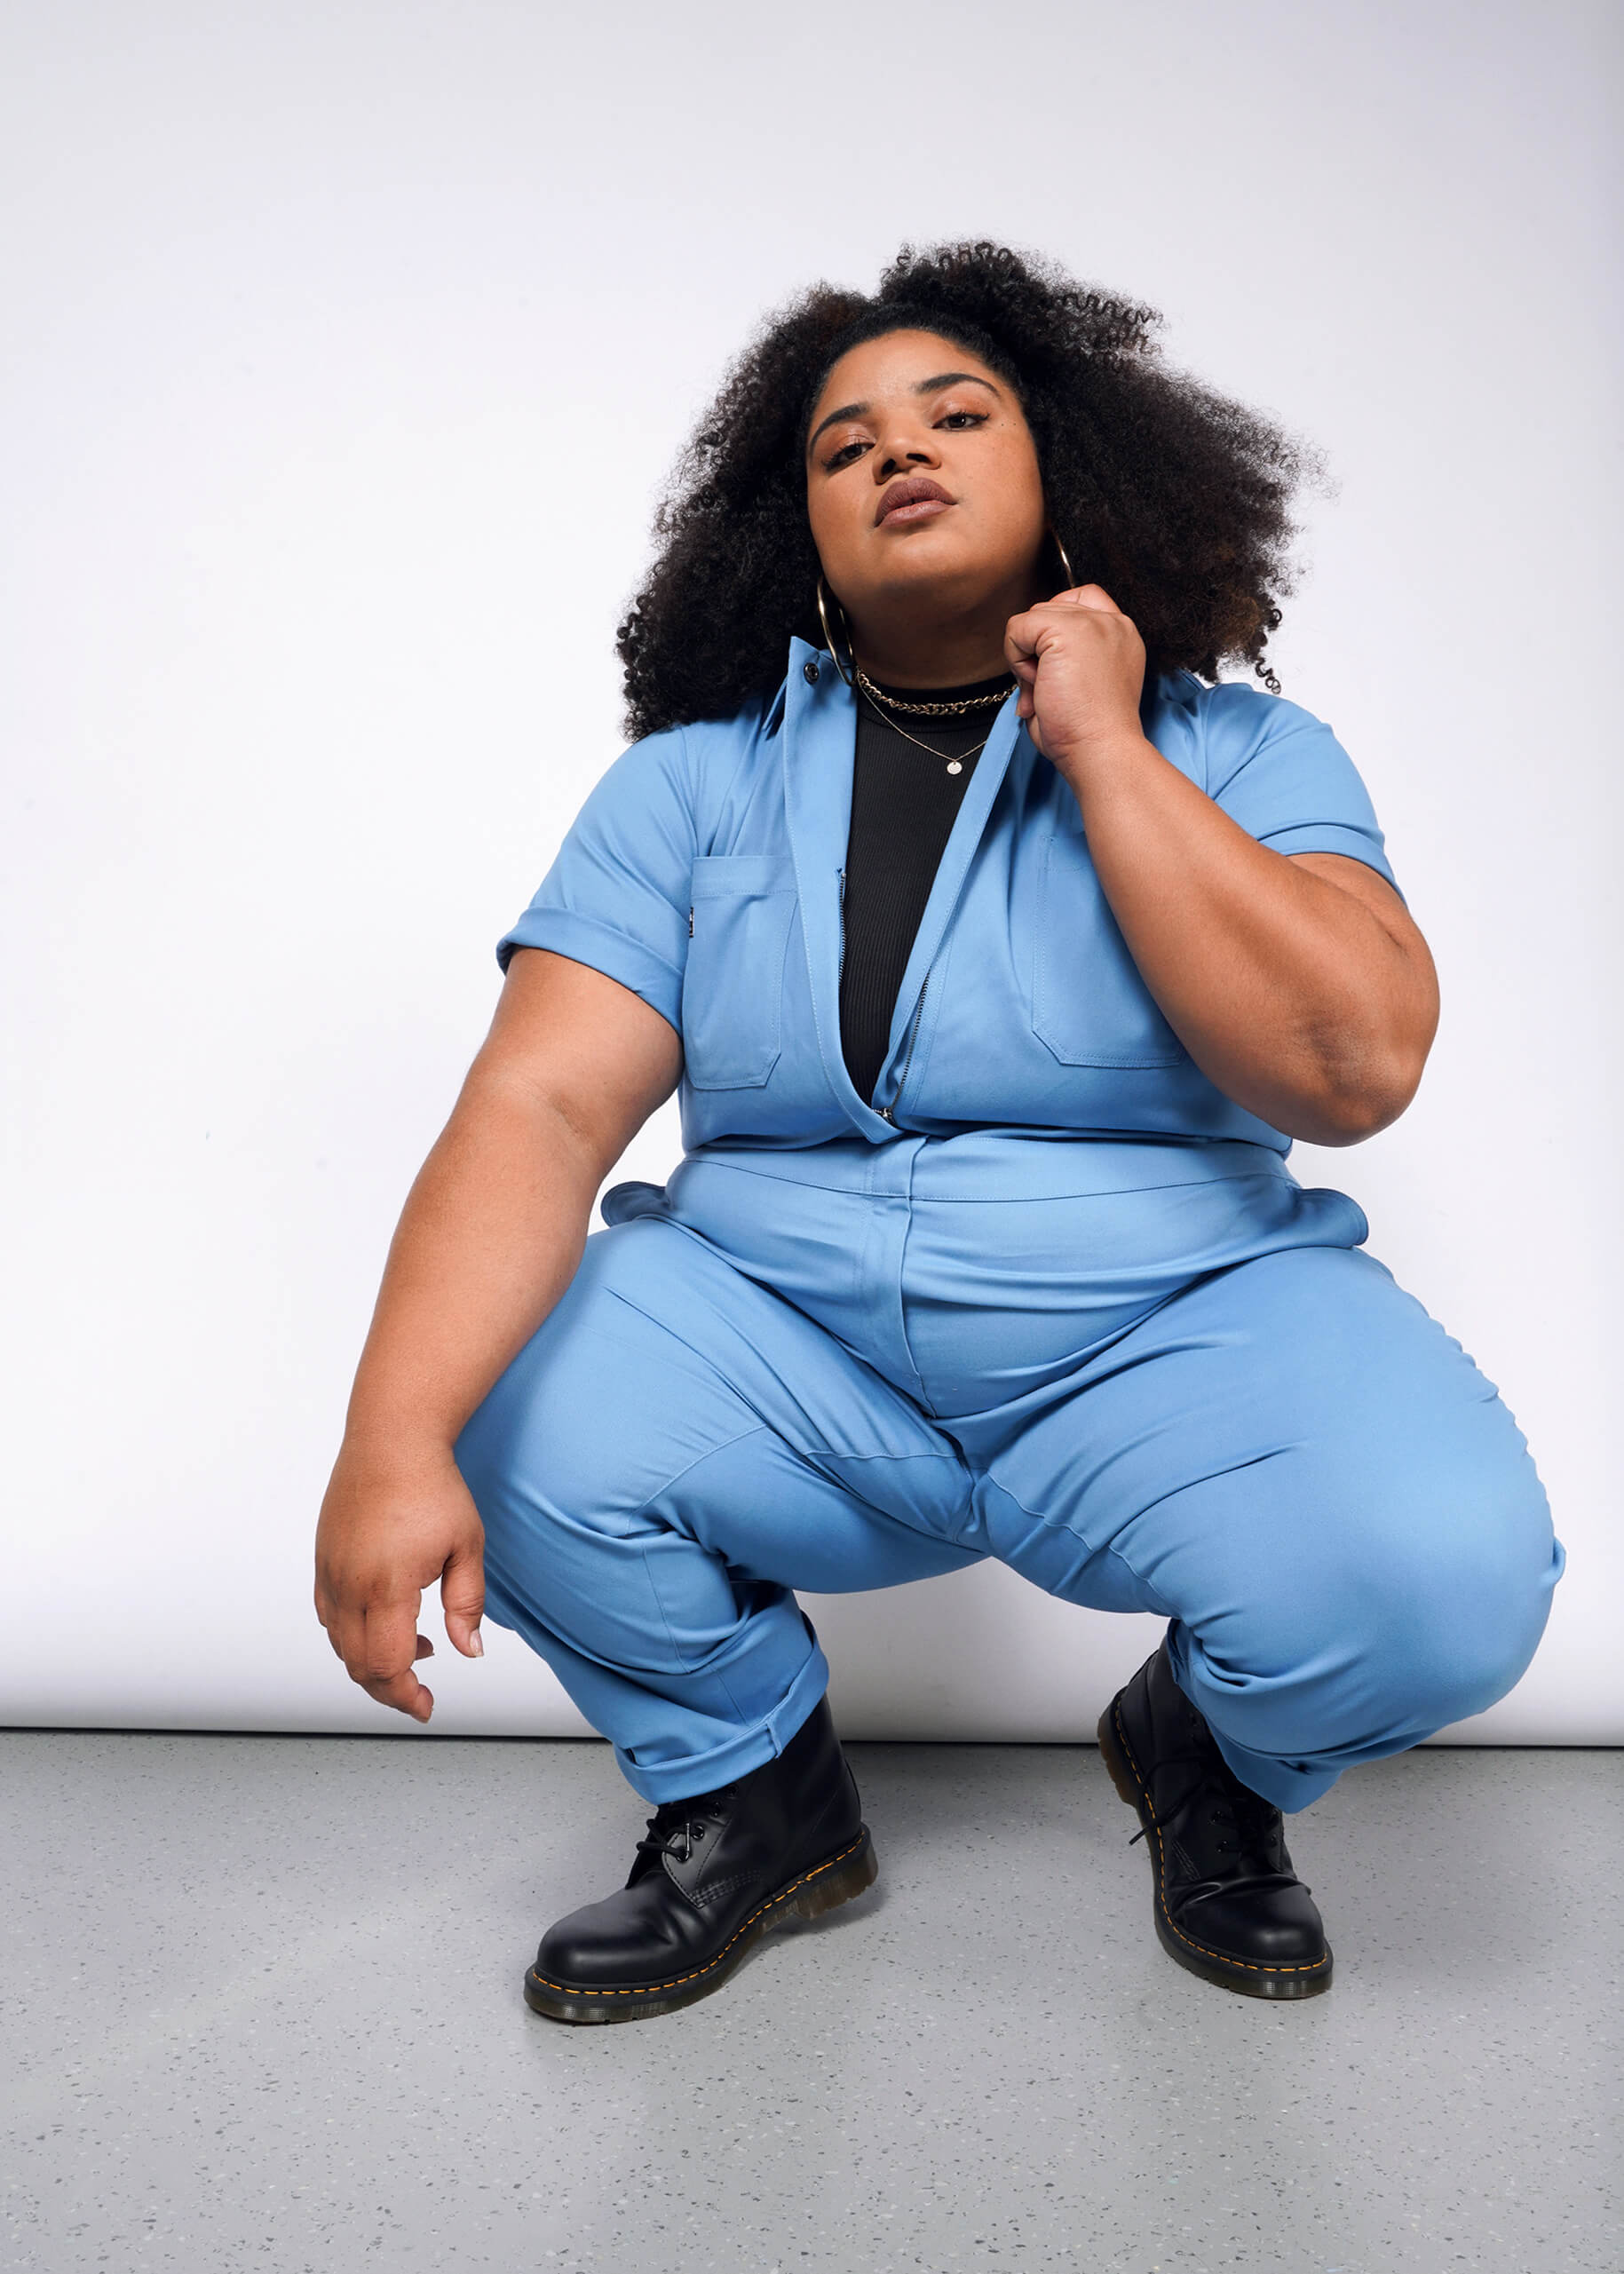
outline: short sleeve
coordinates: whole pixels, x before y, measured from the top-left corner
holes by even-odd
[[[1328,725],[1298,705],[1236,682],[1203,690],[1206,788],[1216,804],[1253,836],[1284,855],[1321,851],[1360,860],[1398,889],[1368,792],[1352,761]]]
[[[504,973],[517,947],[542,947],[602,971],[642,997],[678,1032],[695,844],[693,788],[686,741],[680,727],[647,737],[622,752],[588,796],[530,905],[496,946],[497,959]]]

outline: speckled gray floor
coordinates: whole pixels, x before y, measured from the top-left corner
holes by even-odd
[[[1064,2269],[1070,2274],[1615,2273],[1624,2262],[1615,2191],[1620,2159],[1617,1964],[1624,1826],[1617,1753],[1430,1751],[1355,1772],[1293,1826],[1294,1852],[1327,1911],[1339,1971],[1327,1997],[1277,2009],[1200,1985],[1165,1959],[1150,1931],[1150,1870],[1091,1748],[859,1746],[852,1752],[882,1861],[880,1886],[823,1922],[767,1940],[725,1990],[685,2013],[618,2029],[565,2030],[528,2013],[518,1981],[549,1918],[619,1882],[643,1818],[601,1745],[24,1732],[0,1735],[6,2127],[4,2268],[334,2274],[374,2268],[844,2274]]]

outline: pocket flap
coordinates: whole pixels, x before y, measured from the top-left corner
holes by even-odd
[[[762,898],[780,891],[794,892],[796,886],[793,859],[788,854],[745,854],[696,858],[692,864],[691,891],[693,900],[726,897]]]

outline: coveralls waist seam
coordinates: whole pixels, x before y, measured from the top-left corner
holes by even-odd
[[[927,1195],[912,1194],[911,1204],[916,1208],[941,1204],[988,1206],[1041,1205],[1070,1200],[1086,1200],[1137,1197],[1167,1192],[1208,1191],[1224,1185],[1253,1182],[1263,1177],[1277,1184],[1295,1185],[1290,1175],[1262,1169],[1214,1177],[1175,1180],[1164,1183],[1041,1193],[1024,1193],[931,1192]]]
[[[731,1171],[768,1182],[851,1197],[883,1200],[907,1199],[911,1207],[941,1204],[992,1205],[1035,1205],[1066,1200],[1102,1200],[1187,1190],[1206,1191],[1224,1185],[1254,1182],[1260,1178],[1296,1188],[1296,1180],[1283,1164],[1274,1169],[1266,1165],[1214,1177],[1200,1177],[1108,1187],[1087,1187],[1050,1192],[931,1192],[923,1197],[916,1192],[875,1192],[866,1175],[860,1185],[781,1175],[697,1153],[684,1158],[713,1169]],[[693,1230],[675,1215],[671,1220],[685,1230]]]
[[[883,1145],[870,1148],[869,1157],[860,1164],[861,1174],[858,1180],[817,1179],[759,1169],[735,1160],[717,1158],[703,1151],[685,1154],[677,1169],[692,1164],[718,1170],[726,1170],[779,1185],[789,1185],[806,1190],[834,1192],[841,1195],[886,1199],[903,1197],[894,1191],[875,1191],[872,1180],[875,1164],[893,1152],[896,1139]],[[782,1149],[788,1153],[804,1153],[813,1148],[790,1147]]]

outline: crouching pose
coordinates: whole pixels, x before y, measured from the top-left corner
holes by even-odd
[[[1067,1603],[1165,1617],[1166,1637],[1097,1725],[1110,1778],[1146,1832],[1156,1933],[1176,1962],[1231,1992],[1295,2000],[1327,1989],[1333,1955],[1282,1827],[1351,1765],[1395,1753],[1501,1696],[1529,1664],[1564,1561],[1535,1469],[1510,1414],[1459,1344],[1367,1254],[1359,1206],[1291,1176],[1291,1139],[1350,1145],[1391,1122],[1413,1097],[1435,1031],[1436,979],[1356,769],[1326,724],[1280,694],[1264,658],[1304,455],[1264,420],[1161,365],[1151,311],[985,243],[903,253],[872,298],[818,287],[762,330],[702,422],[658,521],[661,550],[620,633],[632,742],[590,793],[532,903],[498,947],[506,979],[490,1034],[401,1216],[318,1532],[316,1608],[351,1676],[380,1701],[426,1721],[420,1591],[438,1581],[453,1644],[473,1654],[487,1614],[543,1655],[653,1811],[624,1883],[548,1928],[524,1986],[536,2011],[568,2023],[637,2019],[712,1993],[775,1922],[843,1903],[874,1880],[875,1854],[825,1700],[828,1667],[794,1592],[883,1588],[995,1557]],[[665,1185],[615,1185],[590,1237],[591,1201],[635,1131],[680,1082],[684,1158]]]

